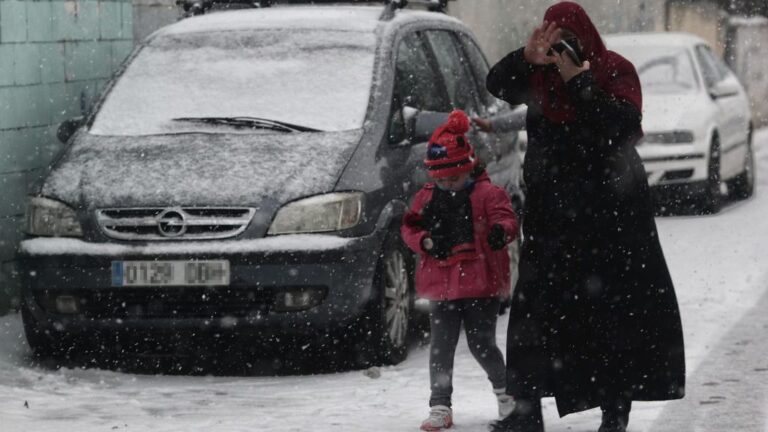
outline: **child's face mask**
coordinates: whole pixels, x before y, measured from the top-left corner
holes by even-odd
[[[467,189],[474,184],[474,179],[467,175],[465,176],[456,176],[460,178],[450,178],[440,179],[435,182],[438,188],[444,191],[453,191],[455,192]]]

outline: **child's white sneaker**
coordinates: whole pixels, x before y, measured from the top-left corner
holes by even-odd
[[[422,422],[420,429],[423,431],[438,431],[451,428],[453,424],[452,419],[452,411],[450,407],[443,405],[436,405],[431,407],[429,417]]]
[[[498,413],[500,418],[504,418],[511,414],[515,407],[515,402],[514,398],[506,393],[506,389],[503,388],[499,389],[493,389],[494,393],[496,396],[498,404]]]

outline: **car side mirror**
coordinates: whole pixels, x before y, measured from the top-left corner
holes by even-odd
[[[710,97],[715,100],[728,97],[735,96],[739,93],[739,84],[734,80],[727,79],[719,82],[712,86],[709,91]]]
[[[75,117],[75,118],[64,120],[59,126],[57,130],[57,137],[60,142],[66,144],[74,133],[85,123],[84,117]]]
[[[406,106],[403,109],[403,117],[405,121],[407,131],[408,141],[413,144],[420,143],[428,141],[431,136],[438,127],[447,121],[449,113],[421,110]]]

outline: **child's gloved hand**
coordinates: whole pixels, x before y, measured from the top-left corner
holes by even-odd
[[[444,260],[450,255],[450,243],[446,237],[441,235],[434,235],[430,234],[422,240],[421,245],[423,250],[428,254],[439,260]]]
[[[506,246],[507,242],[506,234],[503,227],[498,224],[494,224],[491,228],[488,235],[487,240],[492,250],[501,250]]]

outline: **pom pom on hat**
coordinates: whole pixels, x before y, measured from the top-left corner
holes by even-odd
[[[476,160],[473,148],[464,134],[470,130],[470,121],[467,115],[461,110],[454,110],[449,116],[448,121],[436,129],[431,138],[427,148],[427,157],[424,161],[429,175],[433,178],[447,177],[469,172],[475,167]]]
[[[450,113],[449,117],[445,125],[445,130],[453,134],[462,135],[467,133],[470,129],[470,121],[467,115],[463,111],[459,110],[455,110]]]

